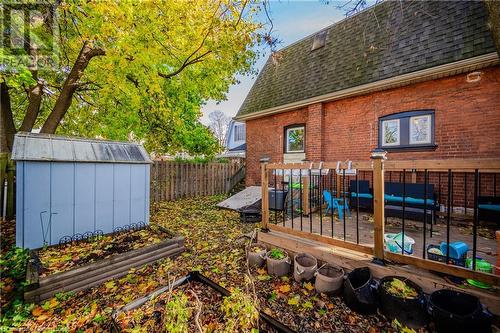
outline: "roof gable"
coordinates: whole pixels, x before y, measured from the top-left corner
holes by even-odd
[[[236,116],[238,118],[263,110],[401,75],[494,52],[496,51],[487,23],[486,11],[482,2],[474,1],[385,1],[380,4],[322,30],[327,32],[325,46],[312,51],[313,42],[316,34],[305,38],[279,51],[274,59],[270,57],[258,77]]]

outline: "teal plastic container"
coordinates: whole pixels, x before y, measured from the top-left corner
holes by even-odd
[[[449,257],[454,259],[458,259],[462,258],[464,254],[466,254],[469,249],[466,243],[458,241],[457,242],[453,242],[449,244],[450,251],[449,256]],[[445,242],[441,242],[440,247],[441,253],[442,251],[443,256],[446,256],[447,250],[447,243]]]

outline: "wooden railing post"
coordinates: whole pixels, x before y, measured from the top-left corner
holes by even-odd
[[[268,187],[269,179],[268,175],[267,164],[270,160],[268,158],[264,158],[260,160],[261,164],[261,186],[262,210],[262,231],[268,231],[269,213],[269,194]]]
[[[371,159],[373,160],[373,185],[374,207],[374,255],[377,260],[384,261],[384,222],[385,218],[384,195],[384,161],[386,158],[386,152],[381,149],[376,149],[372,151]]]

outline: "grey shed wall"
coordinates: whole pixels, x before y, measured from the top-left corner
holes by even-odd
[[[62,237],[101,230],[105,233],[110,233],[116,228],[140,222],[149,223],[149,207],[150,159],[140,145],[102,141],[89,141],[51,136],[40,136],[22,134],[16,136],[12,158],[16,160],[17,203],[16,208],[16,245],[25,248],[37,248],[47,245],[58,244]],[[70,162],[68,156],[74,156]]]

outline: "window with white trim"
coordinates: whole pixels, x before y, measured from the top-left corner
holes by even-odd
[[[427,149],[436,147],[435,140],[435,123],[434,110],[417,110],[413,111],[408,111],[389,115],[379,118],[379,147],[390,150],[393,149]]]
[[[244,141],[245,139],[245,130],[244,125],[235,125],[234,128],[234,141]]]
[[[285,131],[286,136],[285,149],[285,153],[303,153],[305,149],[305,127],[302,125],[299,126],[287,127]]]
[[[395,146],[400,145],[400,120],[398,119],[394,119],[392,120],[388,120],[382,121],[382,145],[383,147],[390,146]]]

